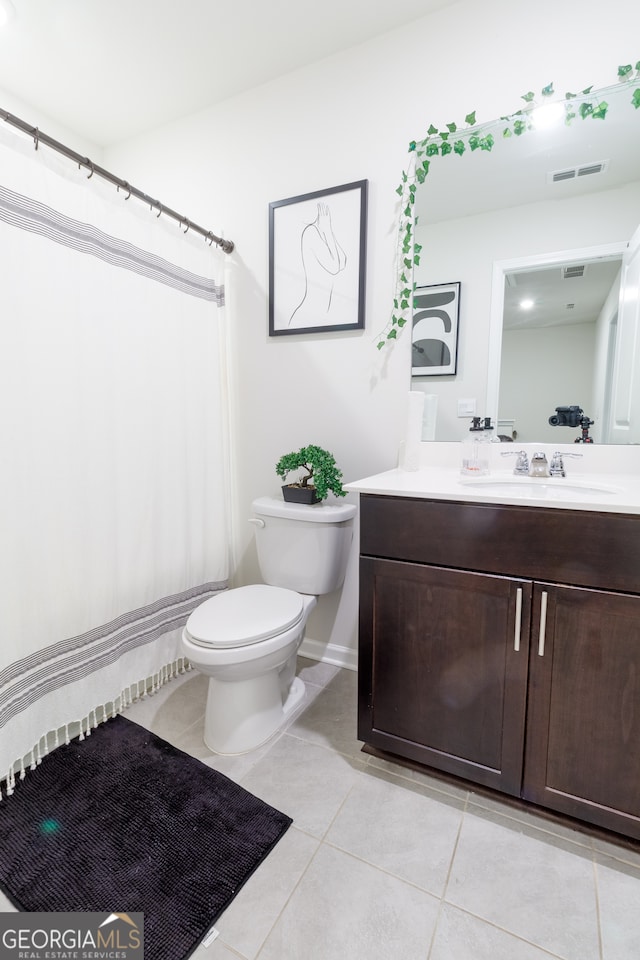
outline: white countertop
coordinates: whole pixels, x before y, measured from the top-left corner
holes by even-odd
[[[493,454],[490,475],[471,479],[461,474],[459,465],[460,447],[454,444],[421,444],[420,467],[416,470],[396,468],[346,484],[344,488],[351,492],[477,503],[494,503],[588,511],[640,514],[640,476],[635,468],[639,451],[636,447],[625,460],[614,454],[607,455],[606,448],[584,452],[580,460],[569,458],[565,459],[567,477],[535,478],[513,475],[513,468],[501,455],[505,445],[497,444]],[[615,472],[602,470],[602,466],[616,466]],[[539,443],[534,449],[545,449]]]

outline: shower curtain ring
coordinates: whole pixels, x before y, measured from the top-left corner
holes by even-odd
[[[34,148],[37,152],[38,149],[39,143],[39,131],[38,127],[35,128],[34,141]]]
[[[94,165],[91,161],[87,161],[91,171],[87,177],[87,179],[89,179],[93,176],[94,172]]]
[[[187,226],[186,230],[183,231],[184,234],[188,233],[190,227],[190,223],[188,219],[185,219],[184,222],[185,222]]]
[[[158,203],[159,211],[157,215],[157,218],[159,218],[163,212],[163,205],[160,203]]]
[[[125,187],[128,189],[128,193],[126,197],[123,199],[127,200],[130,198],[131,194],[131,187],[128,182],[124,181],[123,182],[123,187]]]

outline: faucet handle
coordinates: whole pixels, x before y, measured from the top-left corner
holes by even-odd
[[[523,450],[518,451],[512,450],[501,452],[501,456],[516,456],[517,458],[513,473],[516,475],[528,475],[529,471],[529,463],[527,453]]]
[[[556,451],[553,455],[550,466],[550,476],[558,476],[565,477],[566,475],[563,460],[564,457],[580,458],[584,455],[580,453],[566,452]]]

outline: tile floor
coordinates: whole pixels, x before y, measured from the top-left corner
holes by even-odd
[[[194,960],[477,960],[632,960],[640,958],[640,855],[477,794],[363,754],[356,738],[356,673],[300,658],[298,671],[307,686],[307,706],[279,737],[249,756],[222,759],[208,754],[201,739],[207,680],[193,671],[164,687],[159,694],[131,706],[127,716],[241,783],[244,787],[290,815],[295,822],[217,923],[219,939],[193,953]],[[0,910],[12,909],[0,895]]]

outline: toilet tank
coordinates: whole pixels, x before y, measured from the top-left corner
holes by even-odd
[[[353,520],[357,508],[352,504],[323,504],[310,505],[285,503],[281,498],[262,497],[254,501],[252,506],[259,566],[265,583],[290,589],[303,594],[318,595],[330,593],[342,585],[353,535]]]

